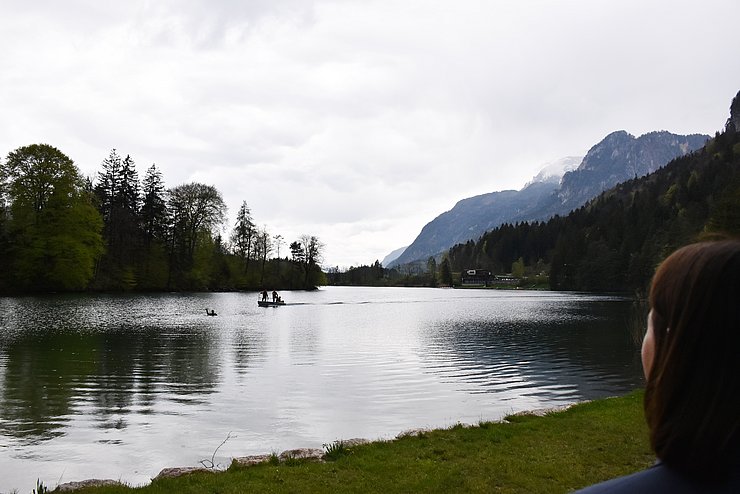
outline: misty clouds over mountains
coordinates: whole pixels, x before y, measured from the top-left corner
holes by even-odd
[[[611,133],[591,148],[576,169],[572,170],[579,158],[565,158],[555,163],[554,170],[545,169],[522,189],[493,192],[461,200],[449,211],[443,213],[426,225],[410,246],[398,257],[389,263],[389,267],[422,259],[441,253],[456,244],[479,238],[482,234],[504,223],[545,220],[555,215],[563,215],[581,206],[602,192],[623,181],[649,174],[676,158],[682,156],[702,147],[711,136],[698,134],[678,135],[665,131],[647,133],[637,138],[623,130]]]

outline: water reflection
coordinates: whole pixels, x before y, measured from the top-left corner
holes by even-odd
[[[532,396],[542,400],[566,402],[583,399],[589,399],[623,391],[627,387],[639,384],[640,366],[638,356],[627,328],[629,302],[617,300],[589,303],[587,312],[583,304],[566,301],[529,307],[518,302],[512,307],[499,307],[498,315],[462,321],[448,320],[436,322],[423,353],[430,371],[462,384],[463,388],[470,393],[497,393],[501,400],[521,400],[522,396]],[[538,324],[530,323],[534,314]],[[523,319],[516,315],[527,314]]]
[[[22,337],[17,335],[0,347],[1,362],[4,369],[0,402],[1,434],[25,438],[31,442],[50,439],[63,433],[62,428],[74,414],[91,414],[102,428],[126,428],[127,422],[122,416],[135,410],[141,413],[150,412],[157,399],[164,398],[180,404],[203,404],[218,385],[220,378],[220,363],[214,355],[212,338],[200,331],[189,329],[172,332],[151,328],[121,328],[113,332],[50,332]]]
[[[408,428],[443,426],[456,422],[498,418],[512,411],[622,393],[641,384],[638,352],[628,333],[630,304],[620,299],[556,293],[404,289],[332,288],[319,291],[282,294],[291,305],[275,309],[257,308],[255,294],[68,295],[43,297],[0,298],[0,445],[6,458],[0,464],[0,491],[23,487],[24,470],[49,482],[95,477],[119,478],[129,482],[145,482],[165,466],[192,465],[209,456],[230,431],[234,438],[220,450],[217,461],[228,463],[230,456],[261,453],[295,447],[318,447],[333,439],[353,437],[388,437]],[[215,308],[219,317],[206,317],[204,307]]]

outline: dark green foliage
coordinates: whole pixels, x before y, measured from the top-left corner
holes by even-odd
[[[166,286],[169,271],[167,261],[166,243],[168,235],[168,214],[165,195],[165,188],[162,176],[156,166],[152,165],[147,171],[142,182],[142,198],[139,219],[142,249],[137,259],[138,283],[137,288],[144,290],[153,290],[160,289]]]
[[[330,285],[351,286],[390,286],[423,287],[435,286],[441,281],[444,286],[451,286],[452,275],[450,271],[448,282],[442,281],[441,278],[444,274],[445,265],[438,269],[435,258],[434,263],[426,262],[409,263],[393,268],[384,268],[377,259],[372,265],[353,266],[345,270],[341,270],[337,267],[329,269],[326,276]],[[449,268],[449,260],[446,267]]]
[[[44,485],[45,484],[39,480],[41,479],[37,479],[36,484],[36,488],[32,490],[33,494],[45,494],[49,492],[48,488]]]
[[[140,211],[140,221],[145,243],[147,245],[155,241],[164,241],[166,237],[168,214],[165,195],[165,188],[161,173],[153,164],[147,171],[142,182],[142,203]]]
[[[725,189],[724,193],[719,196],[710,213],[710,216],[705,229],[706,233],[709,234],[720,232],[740,232],[740,177],[737,177],[735,183],[728,185]],[[736,156],[740,156],[739,152]]]
[[[441,263],[440,272],[440,282],[445,286],[453,286],[453,281],[451,269],[449,260],[446,256]]]
[[[330,268],[327,274],[329,284],[334,285],[372,286],[384,286],[386,284],[386,278],[388,270],[383,268],[377,259],[372,265],[367,266],[351,267],[344,271],[340,271],[338,267]]]
[[[244,276],[248,275],[250,260],[255,247],[257,230],[247,203],[244,200],[237,214],[236,223],[232,232],[231,239],[235,255],[243,261]]]
[[[428,258],[427,265],[427,271],[429,274],[429,287],[436,287],[438,282],[437,279],[437,264],[436,260],[433,256]]]
[[[13,151],[0,166],[0,255],[8,269],[0,270],[0,293],[83,290],[221,290],[294,289],[312,288],[327,283],[320,268],[323,246],[317,237],[305,235],[292,244],[298,248],[292,260],[270,257],[277,246],[278,253],[283,236],[272,237],[265,228],[256,229],[247,205],[243,202],[229,245],[219,234],[225,217],[226,207],[219,191],[212,186],[196,183],[188,183],[166,190],[160,171],[152,164],[140,185],[133,158],[127,156],[122,159],[114,149],[103,162],[95,184],[89,179],[82,179],[72,161],[58,150],[48,145],[32,145]],[[250,262],[260,269],[249,269]]]
[[[137,286],[136,263],[143,241],[144,235],[141,229],[139,213],[140,200],[138,176],[133,159],[128,155],[122,160],[114,148],[102,164],[103,169],[98,175],[98,182],[94,189],[98,200],[98,206],[104,222],[104,237],[106,241],[106,251],[98,263],[95,286],[119,289],[132,289]]]
[[[95,263],[102,251],[101,218],[93,206],[91,195],[72,160],[57,149],[45,144],[21,147],[9,154],[0,174],[3,179],[8,205],[3,208],[4,216],[2,220],[4,259],[8,268],[4,274],[6,289],[17,291],[84,290],[92,276]]]
[[[299,268],[302,279],[300,285],[296,286],[297,278],[298,274],[295,272],[291,274],[292,281],[291,285],[298,287],[305,289],[312,289],[324,283],[324,275],[319,266],[323,256],[324,244],[315,236],[303,235],[296,241],[291,243],[290,246],[293,266]]]
[[[197,183],[188,183],[169,189],[167,193],[170,223],[168,243],[170,262],[167,289],[204,290],[208,288],[208,262],[212,249],[211,245],[213,232],[224,222],[226,207],[220,193],[215,187]]]
[[[344,442],[339,440],[327,444],[323,444],[325,451],[324,459],[331,461],[335,461],[343,457],[347,456],[351,454],[350,448],[346,446]]]
[[[10,218],[9,206],[5,198],[3,181],[0,175],[0,258],[8,261],[10,258],[12,243],[9,230]],[[8,292],[11,282],[11,277],[7,268],[0,270],[0,293]]]

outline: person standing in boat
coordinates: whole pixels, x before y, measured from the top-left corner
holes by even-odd
[[[277,302],[279,297],[278,298],[278,293],[275,291],[273,291],[272,294],[272,300],[273,302]]]
[[[263,290],[261,294],[263,303],[264,302],[266,302],[268,298],[268,292],[265,290]]]

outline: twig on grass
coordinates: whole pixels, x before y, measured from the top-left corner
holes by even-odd
[[[217,452],[231,437],[232,431],[230,431],[226,437],[218,447],[214,451],[210,460],[206,459],[201,460],[198,462],[206,468],[210,469],[214,469],[218,466],[221,466],[215,464],[215,457]]]

